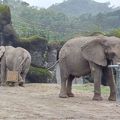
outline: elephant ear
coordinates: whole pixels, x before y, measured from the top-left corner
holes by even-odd
[[[2,57],[5,51],[5,47],[4,46],[0,46],[0,59]]]
[[[102,45],[101,43],[100,45],[100,40],[94,40],[90,42],[83,46],[81,49],[83,57],[89,61],[93,62],[94,63],[102,66],[106,66],[107,64],[106,55],[105,57],[104,48]]]

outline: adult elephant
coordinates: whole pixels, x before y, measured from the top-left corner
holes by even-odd
[[[108,81],[110,88],[110,93],[109,100],[116,100],[115,93],[116,93],[115,86],[115,82],[113,78],[112,80],[112,72],[109,68],[108,70],[108,65],[112,62],[113,64],[117,64],[115,63],[120,62],[120,39],[115,37],[97,36],[93,36],[91,37],[81,37],[69,40],[70,41],[67,41],[61,49],[59,55],[59,61],[61,77],[61,88],[60,92],[59,97],[64,98],[69,97],[73,97],[74,95],[72,92],[72,79],[73,81],[74,77],[78,77],[86,75],[91,72],[94,79],[94,93],[93,100],[102,100],[101,93],[100,85],[101,83],[101,78],[104,70],[104,75],[105,73],[108,79],[109,77]]]
[[[15,48],[11,46],[0,46],[0,50],[1,66],[1,85],[5,85],[6,83],[6,74],[7,70],[14,71],[18,71],[18,81],[20,86],[24,86],[23,85],[25,81],[26,75],[28,72],[31,62],[31,56],[28,51],[20,47]]]

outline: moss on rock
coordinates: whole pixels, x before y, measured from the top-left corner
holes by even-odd
[[[5,13],[9,12],[9,7],[6,5],[1,5],[0,3],[0,11],[1,13]]]
[[[30,69],[30,73],[33,74],[41,75],[51,77],[51,75],[49,71],[50,70],[45,69],[47,68],[42,68],[32,67],[31,65]]]
[[[47,44],[47,40],[46,39],[35,35],[36,36],[32,36],[27,38],[20,38],[17,42],[17,46],[20,46],[28,50],[29,51],[39,51],[44,52],[46,49]]]
[[[63,46],[64,45],[66,41],[50,41],[48,44],[48,45],[53,46]]]
[[[37,36],[36,34],[35,36],[33,36],[26,38],[22,38],[21,37],[20,42],[27,42],[40,41],[47,41],[45,38]]]
[[[0,15],[1,13],[0,20],[0,24],[10,24],[11,22],[11,17],[10,8],[6,5],[1,5],[0,3]]]

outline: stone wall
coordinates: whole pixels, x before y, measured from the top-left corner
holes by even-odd
[[[44,67],[46,63],[46,53],[48,48],[47,47],[47,40],[44,38],[43,38],[36,36],[31,36],[33,37],[25,38],[21,39],[18,43],[17,46],[20,46],[28,50],[30,53],[32,57],[32,66],[39,67]]]
[[[30,52],[32,59],[31,67],[28,74],[27,75],[27,82],[38,83],[45,83],[52,82],[52,79],[49,79],[53,77],[49,74],[52,74],[46,69],[47,57],[47,53],[48,47],[47,40],[44,38],[42,38],[38,36],[31,36],[33,37],[25,38],[21,38],[20,41],[17,42],[17,46],[20,46],[24,48]]]

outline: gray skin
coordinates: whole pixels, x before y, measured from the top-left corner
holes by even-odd
[[[19,75],[18,81],[20,86],[23,86],[24,82],[25,84],[25,80],[27,73],[28,73],[31,62],[31,56],[28,51],[20,47],[15,48],[11,46],[0,46],[0,50],[1,66],[1,85],[6,85],[6,72],[7,70],[14,71],[18,71]]]
[[[106,66],[109,64],[108,61],[112,61],[115,65],[118,62],[120,62],[120,39],[115,37],[95,36],[91,36],[93,37],[81,37],[72,39],[66,42],[62,48],[61,49],[59,55],[59,61],[61,77],[61,88],[60,92],[59,97],[63,98],[70,97],[74,97],[74,95],[72,92],[72,82],[75,77],[79,77],[89,74],[87,73],[91,73],[94,79],[94,93],[93,100],[102,100],[101,94],[101,90],[100,86],[101,84],[102,70],[104,67],[104,74],[106,74],[110,88],[110,95],[108,99],[113,101],[116,100],[116,95],[115,97],[116,92],[115,87],[115,82],[113,78],[112,71]]]

